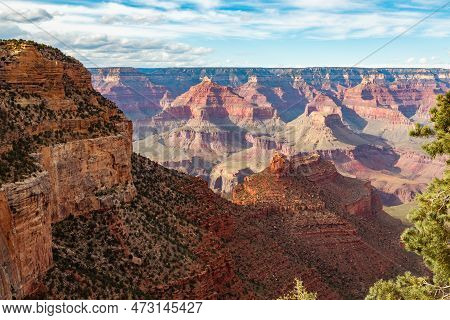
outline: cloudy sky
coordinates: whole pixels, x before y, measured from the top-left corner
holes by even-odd
[[[400,0],[394,1],[372,0],[145,0],[37,0],[31,1],[13,0],[0,0],[0,38],[26,38],[53,45],[74,56],[90,67],[119,66],[151,67],[190,66],[304,67],[309,66],[352,66],[375,50],[412,26],[418,24],[405,34],[360,63],[359,67],[450,67],[450,3],[440,0]]]

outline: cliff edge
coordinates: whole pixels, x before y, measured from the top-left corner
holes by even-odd
[[[53,265],[52,246],[52,224],[72,216],[84,215],[92,211],[107,210],[121,203],[130,201],[136,195],[131,174],[131,147],[132,125],[115,105],[104,98],[92,88],[90,74],[77,60],[66,56],[56,49],[29,41],[10,40],[0,42],[0,237],[0,298],[22,298],[34,292],[45,273]]]

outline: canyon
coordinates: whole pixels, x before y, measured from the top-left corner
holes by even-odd
[[[273,155],[277,152],[290,156],[315,151],[334,163],[341,174],[368,180],[377,188],[384,205],[395,206],[410,202],[416,194],[421,192],[431,178],[442,175],[445,159],[431,159],[424,154],[420,147],[425,141],[409,137],[408,132],[415,123],[428,123],[429,111],[434,104],[436,96],[450,90],[450,72],[446,69],[387,69],[337,68],[270,69],[266,68],[198,68],[134,69],[126,68],[128,91],[134,91],[134,99],[130,94],[110,96],[134,121],[133,150],[167,167],[205,179],[213,190],[229,198],[234,187],[250,174],[260,172],[268,166]],[[103,88],[111,88],[121,77],[120,69],[90,69],[95,88],[102,93],[109,94]],[[152,109],[152,117],[142,112],[137,118],[133,110],[136,104],[149,93],[140,96],[140,87],[159,88],[159,107]]]
[[[301,79],[296,79],[295,87],[273,90],[280,99],[299,95],[305,99],[304,110],[287,123],[284,112],[288,107],[254,95],[260,88],[259,77],[252,77],[239,93],[206,77],[182,94],[186,84],[154,83],[140,75],[141,88],[165,91],[151,96],[160,101],[161,110],[154,114],[127,92],[112,87],[124,84],[115,75],[108,78],[113,84],[108,89],[116,100],[122,93],[134,101],[129,111],[140,117],[132,123],[116,105],[95,91],[90,81],[92,75],[79,62],[56,49],[29,41],[11,40],[0,42],[0,261],[0,299],[274,299],[292,289],[294,278],[301,278],[309,291],[317,292],[319,299],[362,299],[373,282],[381,278],[390,278],[409,270],[416,274],[429,274],[417,256],[405,251],[398,239],[405,225],[383,212],[380,195],[370,181],[358,179],[340,171],[364,172],[370,180],[374,172],[396,177],[395,164],[417,162],[417,167],[405,165],[405,172],[426,177],[440,170],[440,165],[415,152],[400,154],[380,137],[355,131],[345,122],[345,111],[331,98]],[[170,169],[131,151],[144,142],[157,157],[166,152],[168,162],[179,170]],[[233,184],[228,200],[210,189],[213,171],[217,175],[212,187],[218,191]],[[127,85],[132,82],[134,70],[126,69]],[[408,188],[397,195],[408,197]],[[182,118],[167,117],[174,111]],[[314,151],[315,143],[324,147]],[[324,88],[334,86],[323,81]],[[179,158],[172,157],[175,149]]]
[[[46,273],[53,265],[52,242],[52,225],[71,216],[83,215],[94,210],[105,210],[116,205],[118,201],[130,201],[135,195],[131,174],[131,152],[132,124],[115,106],[100,95],[92,88],[89,72],[77,61],[64,55],[58,50],[30,42],[16,41],[0,42],[0,79],[2,126],[0,138],[3,150],[0,156],[1,173],[0,200],[1,267],[0,298],[23,298],[36,290]]]

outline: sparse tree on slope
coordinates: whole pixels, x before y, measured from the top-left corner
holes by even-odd
[[[407,217],[414,224],[404,232],[401,238],[407,249],[422,256],[425,263],[433,273],[433,279],[420,278],[412,276],[409,272],[390,281],[380,280],[371,288],[366,299],[450,299],[450,179],[449,160],[447,160],[447,167],[442,179],[435,178],[424,193],[416,197],[417,207]],[[437,97],[437,106],[431,110],[431,120],[434,128],[418,125],[410,134],[417,137],[435,137],[432,141],[423,146],[424,150],[433,158],[440,155],[448,156],[450,152],[450,91],[447,95]]]
[[[303,284],[299,279],[295,279],[295,285],[294,289],[285,295],[278,298],[278,300],[316,300],[317,296],[317,293],[311,293],[307,291]]]

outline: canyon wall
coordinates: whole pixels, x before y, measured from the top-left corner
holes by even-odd
[[[53,200],[56,205],[56,209],[53,218],[54,222],[60,221],[71,215],[82,215],[94,211],[110,209],[117,202],[127,202],[131,200],[135,193],[131,175],[131,137],[115,136],[111,136],[94,139],[79,140],[42,149],[41,160],[44,168],[48,171],[51,182]]]
[[[43,172],[20,182],[0,186],[0,290],[0,299],[22,298],[37,289],[37,285],[52,264],[51,216],[55,208],[55,204],[51,200],[51,186],[48,172]]]
[[[131,68],[109,68],[107,69],[97,69],[92,75],[92,82],[95,88],[106,97],[116,102],[119,107],[123,110],[130,119],[134,120],[152,116],[161,110],[164,105],[164,101],[170,99],[168,91],[162,86],[155,85],[144,75],[140,73],[135,69]]]
[[[104,98],[92,88],[90,73],[76,60],[66,56],[56,49],[28,41],[0,41],[0,91],[3,97],[0,102],[0,127],[9,129],[0,131],[0,245],[0,298],[23,298],[36,291],[43,277],[53,264],[52,251],[52,225],[70,216],[85,215],[94,211],[105,211],[125,202],[131,201],[136,193],[131,174],[132,134],[132,124],[114,104]],[[23,167],[28,167],[29,171],[23,171]]]
[[[84,215],[94,211],[104,211],[132,200],[136,193],[131,174],[131,136],[120,135],[74,141],[67,143],[43,148],[40,157],[43,170],[34,177],[14,183],[2,185],[0,189],[0,222],[2,238],[6,239],[6,248],[2,248],[0,264],[2,268],[0,282],[4,286],[0,293],[0,298],[23,298],[35,291],[39,282],[52,265],[52,247],[51,224],[65,219],[71,215],[75,216]]]
[[[342,104],[356,109],[363,116],[390,119],[397,123],[403,123],[410,117],[415,115],[420,118],[425,119],[429,110],[434,104],[436,95],[441,94],[450,88],[450,73],[448,69],[424,69],[380,68],[376,69],[358,68],[287,68],[283,69],[269,68],[169,68],[135,69],[130,73],[128,68],[123,68],[123,72],[128,74],[122,78],[128,79],[128,75],[133,74],[134,82],[140,82],[145,79],[153,84],[152,88],[158,86],[162,89],[158,96],[162,97],[166,91],[172,96],[177,97],[199,83],[203,78],[207,76],[219,85],[232,87],[249,102],[262,106],[269,106],[279,111],[284,121],[290,121],[303,112],[306,104],[311,101],[318,92],[323,93]],[[114,69],[91,69],[95,86],[100,92],[107,94],[109,89],[105,91],[110,77],[121,74]],[[142,98],[136,95],[128,96],[121,98],[120,96],[110,97],[117,103],[128,101],[126,108]],[[372,109],[377,115],[367,114],[366,107],[370,108],[394,110],[399,113]],[[135,83],[130,83],[131,88],[138,87]],[[155,89],[148,90],[148,95]]]
[[[409,137],[408,132],[415,123],[429,122],[429,109],[434,105],[436,96],[450,90],[450,73],[448,69],[356,68],[197,68],[133,69],[123,68],[124,79],[134,78],[136,82],[149,81],[155,86],[164,88],[158,113],[151,118],[144,116],[136,120],[135,151],[165,166],[205,178],[213,190],[229,196],[233,186],[247,174],[260,171],[270,162],[270,158],[275,151],[290,155],[314,151],[340,153],[350,153],[359,148],[359,159],[333,160],[340,172],[370,180],[373,186],[381,190],[383,204],[391,206],[411,201],[416,194],[421,192],[432,177],[441,173],[432,163],[426,164],[418,177],[406,172],[408,167],[415,166],[411,157],[410,163],[401,155],[409,152],[419,157],[424,156],[419,146],[425,141]],[[380,168],[375,168],[366,160],[371,154],[361,155],[367,146],[390,150],[400,157],[399,162]],[[94,85],[101,93],[107,93],[103,88],[114,85],[108,76],[120,80],[121,71],[106,69],[92,69]],[[132,106],[131,100],[140,98],[129,95],[122,100],[120,96],[112,97],[117,103],[126,102]],[[199,160],[209,165],[204,168],[193,168],[192,163]],[[378,152],[390,158],[389,152]],[[138,85],[130,82],[131,87]],[[383,164],[382,156],[378,156]]]

